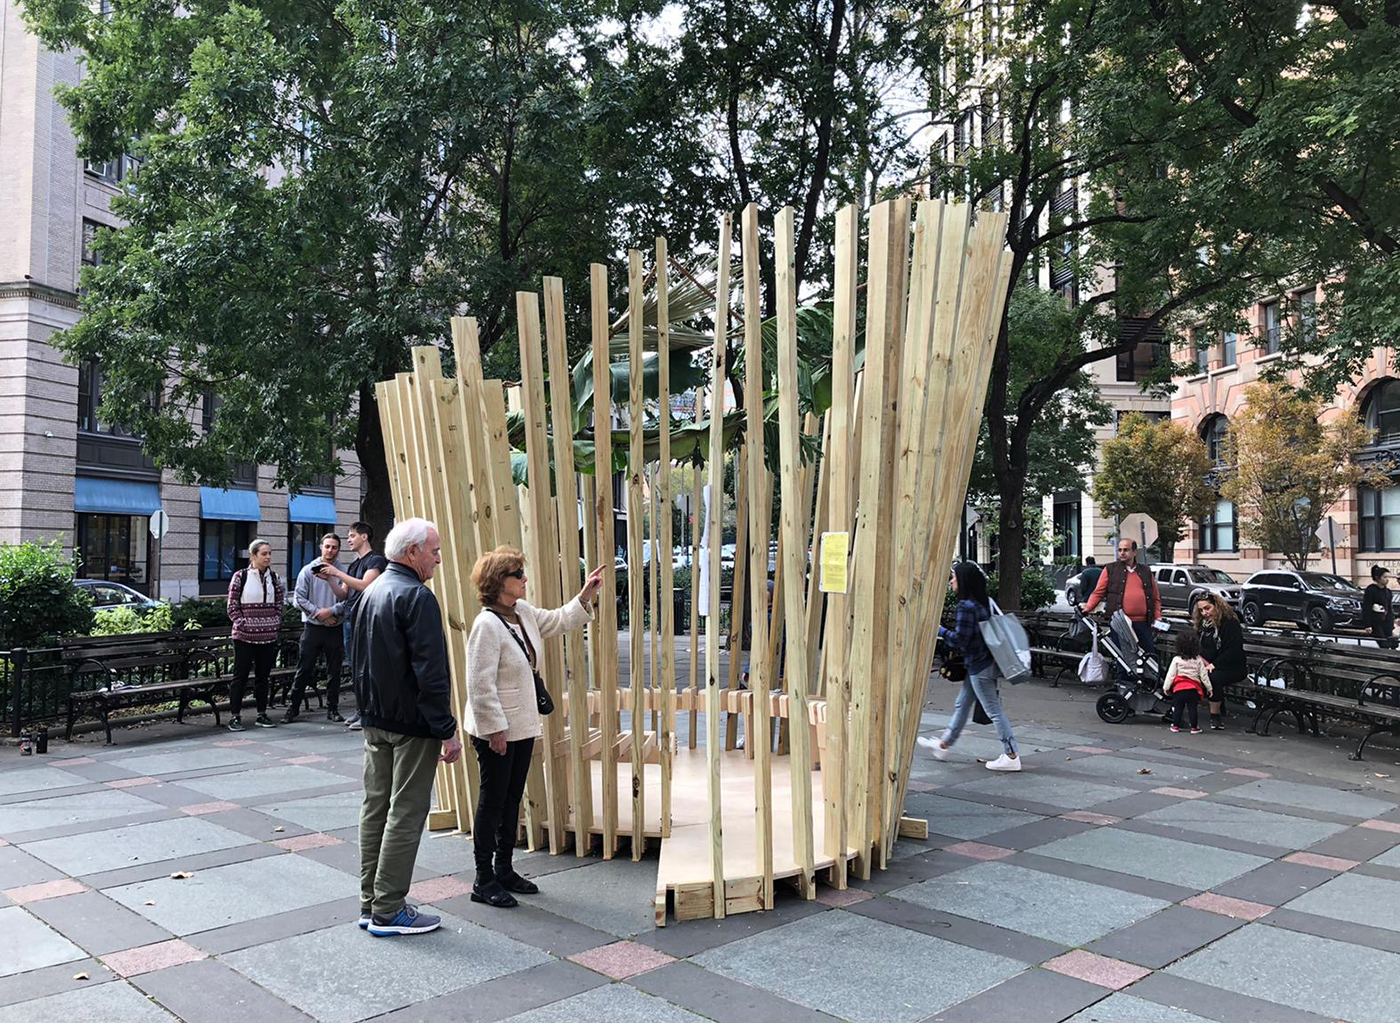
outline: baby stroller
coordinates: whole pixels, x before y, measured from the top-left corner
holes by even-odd
[[[1074,630],[1090,636],[1094,649],[1104,651],[1119,670],[1115,672],[1111,690],[1099,698],[1096,705],[1097,715],[1106,723],[1119,724],[1137,714],[1167,715],[1169,706],[1161,695],[1161,669],[1156,657],[1143,653],[1128,617],[1120,610],[1113,615],[1107,628],[1085,616],[1076,604],[1074,611]]]

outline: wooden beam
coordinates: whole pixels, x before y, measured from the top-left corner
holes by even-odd
[[[742,555],[747,548],[747,540],[749,513],[747,497],[747,474],[744,470],[744,450],[742,446],[734,453],[736,528],[735,555],[731,589],[730,623],[728,637],[728,690],[735,693],[739,690],[743,656],[742,642],[743,630],[742,612],[748,560]],[[730,714],[726,716],[725,749],[731,750],[737,747],[738,715]]]
[[[749,689],[753,697],[745,749],[755,761],[756,868],[761,879],[761,904],[764,909],[773,907],[773,852],[771,722],[768,694],[772,684],[767,672],[768,618],[767,565],[771,515],[765,496],[771,501],[772,481],[765,464],[763,421],[765,374],[763,365],[760,246],[761,240],[757,205],[751,203],[743,210],[742,239],[745,348],[746,466],[750,503],[755,507],[747,552],[736,546],[736,562],[747,553],[754,596],[750,601],[750,668]]]
[[[672,767],[676,685],[675,646],[675,625],[673,608],[674,570],[671,551],[673,546],[670,435],[671,428],[669,359],[670,349],[667,242],[663,236],[656,239],[658,388],[660,418],[659,467],[657,484],[660,509],[660,559],[659,604],[661,617],[660,644],[661,723],[659,734],[661,753],[661,829],[663,838],[670,837]]]
[[[526,428],[528,495],[531,510],[528,560],[536,570],[530,578],[535,606],[553,609],[561,605],[557,523],[551,495],[550,462],[541,344],[539,295],[531,292],[516,292],[516,302],[522,378],[521,395]],[[557,855],[561,851],[568,816],[567,761],[556,753],[563,731],[560,715],[552,714],[544,718],[545,748],[544,769],[548,810],[550,852]],[[556,705],[562,700],[563,654],[560,636],[544,641],[543,662],[545,683]]]
[[[807,560],[805,519],[799,518],[803,502],[785,499],[781,507],[781,524],[784,541],[785,612],[788,649],[786,688],[790,705],[791,792],[793,857],[799,869],[795,884],[806,899],[815,897],[811,770],[807,721],[808,665],[804,586]],[[797,353],[796,286],[794,271],[794,210],[786,206],[778,214],[775,227],[775,259],[776,265],[778,386],[782,484],[785,497],[800,494],[799,472],[801,443],[797,399]]]
[[[688,714],[688,748],[695,749],[697,745],[697,731],[698,717],[695,708],[699,691],[699,653],[701,644],[699,625],[700,613],[699,585],[700,579],[701,537],[700,528],[703,497],[703,482],[699,465],[692,461],[692,543],[689,658],[689,680],[687,692],[691,699],[691,709]],[[704,398],[704,390],[697,390],[695,407],[697,421]]]
[[[630,684],[630,718],[632,741],[632,860],[638,861],[645,852],[646,839],[640,822],[645,821],[645,778],[643,750],[645,727],[645,678],[644,674],[645,606],[643,588],[646,573],[642,563],[642,546],[645,505],[643,494],[644,453],[643,326],[643,270],[640,250],[629,249],[629,422],[628,505]]]
[[[560,601],[566,601],[582,589],[583,578],[580,572],[579,507],[573,443],[573,401],[565,325],[563,282],[559,277],[544,277],[546,339],[549,368],[554,471],[559,538]],[[586,856],[591,850],[591,830],[593,825],[591,769],[582,754],[582,744],[589,727],[586,710],[587,675],[586,636],[581,631],[564,634],[564,659],[571,704],[582,709],[578,719],[571,718],[565,723],[570,736],[570,775],[572,783],[572,812],[576,856]]]
[[[615,561],[613,486],[612,478],[610,332],[607,270],[603,264],[593,263],[590,268],[591,336],[594,384],[594,419],[596,503],[594,514],[599,559],[608,565]],[[617,763],[613,752],[618,726],[616,699],[618,686],[617,617],[617,593],[615,571],[604,572],[599,599],[599,612],[595,637],[595,676],[604,699],[599,725],[604,736],[601,788],[603,814],[602,827],[604,859],[612,859],[617,849],[618,804]]]
[[[719,717],[721,701],[719,663],[722,516],[724,480],[723,414],[726,373],[726,348],[729,326],[731,216],[725,213],[720,220],[717,272],[715,331],[711,362],[710,426],[708,467],[710,480],[708,510],[709,605],[706,626],[706,750],[708,773],[707,794],[708,798],[714,917],[718,919],[725,916],[725,888],[722,821],[721,764],[723,757]]]

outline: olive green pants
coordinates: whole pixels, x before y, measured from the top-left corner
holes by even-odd
[[[359,843],[361,862],[361,909],[369,909],[378,917],[394,917],[403,906],[410,887],[419,844],[430,807],[435,772],[442,745],[440,740],[408,736],[365,726],[364,730],[364,793],[359,826]]]

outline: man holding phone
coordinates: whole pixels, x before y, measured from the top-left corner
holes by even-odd
[[[332,722],[344,722],[338,708],[344,646],[341,624],[334,605],[347,598],[350,590],[327,570],[339,557],[341,538],[332,531],[322,537],[319,556],[300,570],[295,588],[294,603],[302,613],[303,631],[299,647],[298,665],[284,723],[296,722],[307,686],[311,684],[318,660],[324,655],[327,668],[327,719]]]

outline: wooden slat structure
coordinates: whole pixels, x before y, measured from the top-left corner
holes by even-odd
[[[376,386],[396,515],[432,517],[444,538],[443,566],[431,585],[444,609],[455,709],[466,697],[465,639],[478,610],[469,577],[477,555],[505,543],[526,551],[531,599],[547,608],[564,603],[582,584],[582,561],[611,563],[616,553],[614,466],[625,475],[630,671],[619,679],[617,581],[609,572],[589,632],[546,642],[544,672],[557,709],[545,722],[527,789],[523,821],[529,846],[589,856],[599,835],[607,859],[627,840],[634,861],[659,841],[656,922],[770,909],[778,880],[810,899],[819,881],[844,888],[850,868],[862,876],[884,865],[896,840],[927,835],[930,825],[901,811],[990,366],[994,324],[1006,297],[1010,264],[1002,249],[1006,217],[935,201],[898,198],[873,207],[862,239],[862,212],[849,206],[835,216],[831,408],[811,409],[800,393],[802,338],[794,273],[794,212],[781,209],[772,222],[776,362],[764,366],[760,211],[742,210],[740,281],[731,281],[732,216],[720,220],[708,380],[694,404],[708,439],[693,456],[691,508],[699,508],[701,472],[708,475],[709,546],[694,549],[692,578],[705,557],[710,579],[703,640],[692,598],[688,684],[677,691],[671,513],[678,496],[671,449],[669,283],[677,264],[660,237],[652,253],[629,250],[625,295],[611,294],[607,267],[594,263],[590,281],[591,336],[594,470],[579,481],[574,427],[591,419],[574,393],[563,282],[545,277],[541,294],[520,292],[516,306],[522,380],[509,388],[484,378],[475,321],[452,319],[456,374],[444,378],[436,348],[414,349],[413,370]],[[477,782],[474,762],[441,767],[430,827],[469,832]],[[732,499],[738,525],[729,620],[723,619],[722,509]],[[508,402],[528,471],[524,488],[513,481]],[[625,413],[613,416],[613,375],[624,366],[629,382]],[[819,561],[845,571],[846,589],[826,593]],[[777,564],[769,570],[774,491],[780,492]],[[743,406],[743,430],[725,429],[725,414]],[[725,492],[725,459],[733,460],[733,491]],[[678,744],[677,713],[687,715],[686,739]],[[742,340],[743,367],[726,365]],[[740,685],[747,636],[748,685]],[[649,559],[641,550],[647,517]]]

